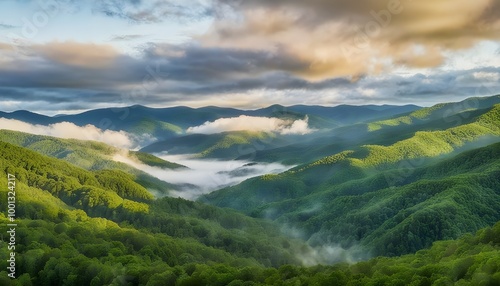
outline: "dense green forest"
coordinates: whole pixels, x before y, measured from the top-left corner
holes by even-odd
[[[289,164],[301,164],[321,159],[328,156],[360,146],[369,145],[389,146],[401,141],[414,137],[417,132],[442,131],[463,125],[476,122],[478,117],[489,111],[496,104],[500,103],[500,95],[488,97],[470,98],[460,102],[440,104],[428,108],[424,108],[380,121],[361,123],[338,127],[313,133],[300,140],[296,138],[289,144],[284,146],[276,145],[270,148],[256,148],[253,160],[267,162],[281,162]]]
[[[326,243],[340,243],[344,249],[359,244],[376,255],[399,255],[413,252],[429,246],[436,240],[451,239],[494,223],[500,219],[500,160],[500,145],[496,144],[470,151],[465,150],[498,141],[500,133],[500,104],[482,110],[469,123],[441,130],[415,132],[413,136],[390,145],[368,145],[341,152],[304,165],[300,165],[282,174],[268,175],[250,179],[238,185],[220,190],[204,196],[201,200],[218,206],[234,208],[255,217],[269,218],[285,225],[302,230],[301,237],[313,245],[322,245]]]
[[[246,157],[256,150],[256,146],[261,149],[273,148],[284,145],[289,143],[286,139],[278,138],[276,134],[268,132],[233,131],[214,134],[193,134],[154,143],[141,149],[142,152],[149,152],[153,153],[168,152],[172,154],[195,154],[201,158],[233,159],[241,157]]]
[[[497,97],[474,98],[455,104],[442,104],[405,113],[373,122],[363,122],[321,131],[306,138],[277,136],[270,133],[232,132],[210,135],[183,135],[157,143],[160,149],[170,144],[171,151],[180,146],[203,157],[230,159],[243,155],[242,150],[249,148],[255,160],[293,159],[301,164],[281,174],[264,175],[204,196],[197,202],[165,196],[174,186],[113,158],[117,153],[137,163],[168,170],[187,168],[143,152],[122,150],[97,142],[64,139],[0,130],[0,187],[0,201],[8,202],[8,173],[16,177],[16,280],[9,279],[6,259],[1,263],[0,285],[500,285],[500,106]],[[0,255],[9,258],[7,204],[0,205],[0,222],[5,228],[1,236]],[[176,127],[165,123],[162,128],[180,132]],[[328,118],[318,106],[316,116]],[[284,111],[280,116],[302,116]],[[159,123],[148,122],[153,129]]]
[[[113,155],[122,154],[124,150],[94,141],[86,141],[70,139],[64,139],[47,136],[36,135],[8,130],[0,130],[0,141],[6,142],[27,148],[42,154],[64,160],[78,166],[88,170],[111,169],[121,169],[125,171],[135,173],[138,171],[127,165],[112,160]],[[129,151],[126,155],[140,163],[151,166],[169,169],[183,168],[184,166],[171,162],[166,161],[148,153],[133,151]]]
[[[16,270],[19,276],[15,281],[8,278],[5,270],[0,273],[1,285],[394,285],[447,285],[454,282],[460,284],[496,285],[500,280],[500,224],[480,230],[475,236],[468,235],[458,240],[435,243],[431,249],[396,258],[377,258],[360,263],[307,267],[301,266],[299,259],[311,254],[309,248],[297,241],[284,238],[271,223],[249,218],[234,212],[179,199],[164,198],[154,201],[125,173],[112,174],[121,181],[111,182],[104,180],[110,171],[88,171],[7,143],[0,143],[1,185],[7,186],[7,173],[15,174],[17,181],[17,220]],[[433,170],[422,170],[416,173],[422,176],[434,171],[449,172],[442,165]],[[483,157],[473,157],[478,159],[466,166],[457,161],[462,168],[473,168]],[[6,225],[6,206],[2,203],[1,214],[2,225]],[[2,257],[8,257],[6,241],[0,247]],[[1,191],[1,200],[6,200],[6,188]],[[490,152],[498,152],[498,148],[490,148]],[[125,186],[129,193],[120,193]],[[462,159],[468,161],[466,153]],[[487,159],[492,153],[485,154]]]
[[[60,159],[87,170],[120,170],[134,177],[134,181],[162,196],[168,195],[169,191],[175,187],[167,182],[162,181],[157,178],[126,164],[114,160],[112,156],[119,154],[129,158],[140,163],[150,166],[168,169],[186,168],[185,166],[167,161],[147,153],[122,150],[99,142],[57,138],[30,134],[6,130],[0,130],[0,141],[7,142],[17,146],[21,146],[48,156]]]
[[[68,285],[74,285],[74,275],[97,269],[103,270],[102,277],[96,279],[98,285],[116,269],[116,265],[126,265],[142,261],[137,267],[149,268],[152,261],[171,266],[193,263],[227,263],[244,266],[278,266],[285,263],[298,263],[295,253],[309,250],[306,245],[286,238],[270,223],[250,218],[234,212],[179,199],[167,198],[155,200],[145,188],[135,182],[132,176],[120,171],[112,170],[87,171],[60,160],[47,157],[8,143],[0,142],[0,167],[2,171],[1,184],[7,187],[7,174],[15,174],[18,224],[17,235],[18,268],[20,273],[31,273],[34,285],[57,285],[64,282]],[[61,257],[74,258],[73,262],[65,261],[60,267],[65,268],[62,273],[51,273],[58,270],[51,267],[62,262]],[[1,200],[6,201],[7,189],[3,188]],[[2,204],[1,211],[4,218],[7,211],[6,205]],[[76,268],[68,272],[72,265],[78,265],[79,273]],[[46,273],[42,272],[48,262]],[[2,245],[2,252],[8,249]],[[65,273],[69,276],[60,277]]]

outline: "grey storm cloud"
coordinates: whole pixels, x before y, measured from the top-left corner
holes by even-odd
[[[397,95],[405,97],[416,97],[430,95],[448,95],[452,94],[473,96],[474,95],[489,95],[499,91],[500,83],[500,67],[485,67],[462,71],[451,71],[430,76],[419,74],[415,75],[408,79],[397,82],[398,86]],[[478,92],[483,92],[489,89],[485,94],[475,94]]]
[[[118,53],[93,45],[82,45],[75,43],[56,43],[43,46],[24,47],[27,58],[15,59],[7,65],[0,65],[0,84],[5,87],[54,88],[105,88],[118,89],[121,85],[134,83],[139,84],[149,75],[162,80],[185,82],[213,88],[219,86],[225,88],[232,86],[246,88],[272,88],[279,89],[302,88],[325,88],[329,82],[333,84],[346,84],[348,80],[336,79],[313,84],[286,72],[301,68],[305,64],[285,54],[277,53],[221,48],[205,48],[197,45],[175,46],[164,46],[152,45],[146,48],[142,57],[136,58]],[[94,52],[87,54],[91,48]]]
[[[217,83],[204,86],[192,87],[180,87],[174,91],[184,94],[210,94],[234,92],[239,92],[247,90],[261,89],[272,90],[307,90],[314,91],[352,86],[352,81],[347,78],[340,78],[330,79],[318,82],[312,82],[292,76],[289,74],[278,72],[271,73],[255,78],[240,79],[231,81],[220,81]]]
[[[390,72],[396,66],[403,66],[413,68],[433,68],[444,64],[450,51],[467,50],[483,40],[499,41],[500,37],[500,0],[480,0],[472,2],[467,0],[441,0],[437,6],[435,0],[408,1],[404,0],[314,0],[310,1],[294,0],[278,0],[274,1],[258,0],[215,0],[216,8],[221,11],[210,31],[206,35],[200,36],[200,40],[207,45],[243,48],[249,46],[256,48],[271,49],[278,46],[291,55],[309,64],[305,69],[293,72],[302,77],[322,79],[340,76],[366,74],[375,75],[382,72]],[[231,11],[238,17],[227,17],[227,10]]]
[[[40,101],[61,104],[72,104],[86,109],[92,103],[135,104],[134,98],[123,96],[135,89],[147,94],[147,104],[167,104],[171,102],[191,100],[199,100],[227,93],[243,93],[254,90],[282,91],[293,95],[295,91],[327,93],[333,90],[344,101],[354,103],[370,100],[384,100],[388,102],[411,98],[420,101],[428,100],[434,96],[451,96],[475,95],[479,85],[484,84],[483,92],[498,92],[500,68],[488,67],[457,71],[443,71],[430,75],[417,74],[412,76],[389,75],[381,78],[364,76],[358,77],[340,77],[314,81],[308,80],[295,75],[292,71],[303,68],[304,63],[286,53],[210,47],[192,44],[179,46],[152,44],[145,46],[141,57],[132,57],[103,46],[68,42],[24,47],[22,57],[14,58],[7,64],[0,64],[0,96],[4,99],[23,101]],[[149,81],[150,90],[141,90],[145,80]],[[314,103],[314,96],[310,96],[310,101]]]

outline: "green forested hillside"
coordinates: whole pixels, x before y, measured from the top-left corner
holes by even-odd
[[[133,159],[137,159],[140,162],[149,166],[157,167],[165,169],[171,169],[188,168],[184,166],[176,163],[170,162],[155,156],[148,153],[141,152],[135,151],[130,151],[129,154]]]
[[[210,135],[190,135],[160,142],[156,151],[196,153],[201,157],[236,158],[248,149],[258,158],[264,153],[270,161],[293,160],[302,164],[281,174],[261,176],[205,196],[198,202],[166,197],[156,199],[150,191],[162,189],[166,195],[171,185],[113,159],[118,153],[136,162],[164,169],[180,169],[185,167],[142,152],[127,152],[96,142],[60,139],[0,130],[0,185],[7,186],[7,174],[16,176],[16,280],[7,279],[6,260],[1,264],[0,285],[496,285],[500,283],[500,142],[500,105],[497,97],[466,100],[459,104],[444,104],[410,113],[391,122],[362,123],[323,131],[303,137],[280,138],[268,133],[232,132]],[[0,244],[0,256],[9,258],[8,237],[4,232]],[[0,224],[7,225],[7,204],[0,204]],[[7,201],[7,188],[0,188],[0,201]],[[218,108],[207,108],[202,112],[219,112]]]
[[[488,97],[472,98],[460,102],[440,104],[432,107],[420,109],[395,118],[373,122],[343,126],[327,131],[316,132],[297,142],[292,142],[285,146],[274,146],[274,148],[258,149],[255,153],[254,160],[268,162],[279,161],[289,164],[302,164],[306,162],[317,160],[330,155],[364,145],[375,145],[388,146],[413,137],[418,132],[443,131],[476,122],[480,116],[492,109],[494,105],[500,103],[500,95]]]
[[[460,124],[472,117],[470,112],[473,111],[491,107],[496,104],[500,103],[500,95],[488,97],[472,97],[460,102],[438,104],[431,107],[421,109],[411,112],[406,115],[396,117],[389,119],[373,122],[368,124],[369,131],[375,131],[385,127],[405,125],[418,125],[445,118],[448,123]]]
[[[204,134],[193,134],[154,143],[140,150],[151,153],[168,152],[172,154],[195,154],[201,158],[212,158],[227,159],[244,158],[250,155],[258,149],[260,150],[285,145],[287,141],[272,133],[264,132],[237,131],[206,135]]]
[[[133,134],[147,134],[151,136],[160,136],[160,138],[171,137],[177,136],[179,134],[183,133],[183,129],[176,125],[166,122],[159,120],[155,120],[150,118],[144,117],[144,118],[133,121],[121,127],[123,131],[124,129]]]
[[[500,144],[495,144],[449,159],[450,154],[456,154],[467,148],[474,148],[474,144],[499,141],[500,131],[500,104],[485,110],[470,123],[440,131],[419,131],[412,137],[387,146],[368,145],[339,153],[308,164],[298,166],[282,174],[264,176],[247,180],[241,184],[206,195],[202,200],[220,206],[238,209],[254,216],[270,218],[305,231],[301,236],[314,245],[329,243],[339,243],[346,248],[358,243],[377,254],[396,255],[412,252],[431,245],[432,241],[455,238],[463,234],[492,224],[500,219],[500,157]],[[447,167],[449,172],[434,172]],[[438,162],[447,156],[445,163]]]
[[[88,285],[92,279],[98,279],[97,285],[111,282],[117,276],[110,276],[113,271],[123,271],[125,276],[136,275],[131,281],[150,278],[143,271],[155,264],[159,267],[164,267],[194,263],[226,263],[237,266],[276,266],[286,263],[299,263],[294,255],[299,249],[300,243],[282,237],[272,224],[246,217],[233,211],[219,209],[180,199],[166,198],[155,200],[145,188],[134,182],[133,177],[123,172],[110,170],[88,171],[59,160],[40,155],[32,151],[0,141],[0,184],[7,186],[7,173],[16,176],[16,214],[19,221],[17,249],[20,273],[30,273],[31,277],[41,277],[32,281],[34,285],[72,285],[76,279],[90,279],[82,285]],[[7,210],[3,203],[0,211],[3,219]],[[2,189],[2,200],[6,201],[7,189]],[[150,275],[156,273],[153,269],[149,269]],[[95,278],[96,271],[102,274]],[[6,251],[2,244],[1,251]]]
[[[134,177],[134,180],[145,187],[166,196],[173,186],[167,182],[162,181],[129,165],[113,160],[113,156],[117,154],[122,154],[139,163],[151,166],[169,169],[185,168],[185,166],[166,161],[162,159],[147,153],[128,151],[119,149],[99,142],[68,139],[62,139],[53,137],[36,135],[6,130],[0,130],[0,141],[7,142],[17,146],[21,146],[48,156],[60,159],[82,168],[89,170],[101,170],[105,169],[114,170],[120,170]]]
[[[70,139],[64,139],[47,136],[36,135],[8,130],[0,130],[0,141],[6,142],[27,148],[45,155],[61,159],[83,168],[90,170],[95,170],[107,168],[125,168],[126,171],[131,171],[125,166],[112,160],[113,156],[119,153],[123,153],[123,150],[99,142]],[[148,153],[136,152],[130,152],[131,157],[146,165],[171,169],[180,168],[184,166],[163,160]]]
[[[482,230],[474,236],[469,235],[459,240],[435,243],[431,249],[398,258],[378,258],[350,265],[318,266],[307,268],[299,265],[301,260],[314,259],[313,251],[299,242],[282,237],[274,224],[249,218],[235,212],[179,199],[164,198],[154,201],[127,174],[108,170],[91,172],[7,143],[0,142],[0,185],[7,186],[7,173],[16,175],[17,224],[16,233],[16,280],[9,279],[5,270],[0,273],[0,285],[399,285],[439,283],[446,286],[450,283],[496,285],[500,280],[500,232],[500,224]],[[491,166],[479,163],[484,161],[493,162],[498,154],[498,144],[493,147],[477,150],[473,157],[466,154],[456,157],[455,161],[442,163],[454,164],[465,170],[489,171]],[[432,167],[415,171],[414,179],[449,174],[450,170],[439,164]],[[3,225],[8,224],[6,204],[0,204],[0,220]],[[2,257],[9,256],[4,235],[0,249]],[[1,188],[0,199],[6,202],[7,188]]]

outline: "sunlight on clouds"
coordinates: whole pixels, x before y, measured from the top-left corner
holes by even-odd
[[[475,44],[483,40],[500,40],[500,22],[497,16],[500,11],[499,1],[481,0],[472,2],[467,0],[445,0],[437,2],[430,0],[415,1],[385,0],[338,1],[322,0],[307,2],[297,0],[287,1],[267,1],[261,0],[237,2],[226,0],[219,0],[220,5],[232,8],[239,18],[218,18],[210,32],[198,38],[207,46],[217,46],[274,50],[279,46],[279,52],[288,54],[306,63],[303,69],[288,71],[309,79],[319,79],[337,76],[364,74],[376,74],[389,71],[394,67],[379,59],[390,57],[395,66],[401,65],[416,68],[435,67],[444,64],[445,52],[471,48]],[[415,53],[415,44],[422,48],[419,53]]]
[[[82,127],[76,125],[68,122],[62,122],[46,126],[44,125],[34,125],[17,120],[0,118],[0,129],[10,130],[34,134],[69,139],[88,140],[97,141],[120,148],[130,148],[134,146],[134,143],[130,136],[127,132],[121,131],[102,130],[90,124]]]
[[[314,130],[309,128],[308,123],[308,118],[292,121],[293,120],[285,120],[277,118],[255,117],[242,115],[238,117],[218,119],[212,122],[207,122],[202,125],[188,128],[187,133],[194,133],[211,134],[230,131],[254,131],[273,132],[290,135],[295,134],[304,135],[313,132]]]
[[[113,63],[113,60],[118,57],[119,52],[110,45],[102,45],[87,43],[79,43],[71,41],[65,42],[53,42],[46,44],[33,46],[32,49],[47,59],[60,63],[73,66],[78,66],[88,68],[100,68],[105,67]]]
[[[498,82],[500,79],[500,74],[495,72],[477,72],[472,74],[475,79],[481,80],[494,82]]]

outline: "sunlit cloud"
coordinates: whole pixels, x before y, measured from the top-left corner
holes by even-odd
[[[259,117],[255,117],[242,115],[238,117],[218,119],[212,122],[207,122],[202,125],[191,127],[187,129],[187,133],[194,133],[211,134],[229,131],[252,131],[275,132],[281,134],[288,134],[292,135],[295,134],[304,135],[313,132],[314,130],[309,128],[308,123],[308,118],[295,120],[286,120],[277,118]]]
[[[123,106],[137,104],[166,107],[181,104],[190,106],[213,105],[247,108],[255,108],[278,103],[283,105],[304,104],[334,105],[339,104],[396,104],[407,99],[419,90],[425,91],[413,97],[411,103],[431,105],[443,101],[462,100],[467,91],[469,96],[477,96],[453,77],[473,78],[472,73],[481,81],[498,82],[494,74],[500,67],[498,52],[500,48],[500,2],[496,0],[444,0],[437,3],[431,0],[414,1],[400,0],[317,0],[313,1],[285,0],[267,1],[199,0],[188,2],[178,0],[128,1],[78,1],[70,0],[47,12],[47,21],[42,25],[32,17],[49,5],[42,1],[10,1],[0,3],[0,15],[8,28],[0,40],[0,82],[2,99],[24,102],[32,111],[38,111],[33,102],[48,110],[91,109],[95,106]],[[412,87],[420,84],[419,73],[431,78],[436,77],[444,78],[449,85],[424,83],[425,89]],[[412,80],[410,93],[405,95],[406,87],[398,87],[400,73],[408,73]],[[103,29],[86,30],[90,23]],[[25,23],[15,21],[27,18]]]
[[[500,1],[482,0],[472,2],[465,0],[445,0],[438,3],[432,0],[414,1],[386,0],[336,1],[325,0],[311,1],[289,0],[267,1],[261,0],[243,1],[217,0],[219,9],[233,11],[234,17],[219,17],[210,32],[199,37],[202,42],[209,46],[247,48],[278,51],[289,55],[305,64],[300,68],[287,69],[289,72],[312,79],[361,74],[376,74],[390,71],[401,65],[414,68],[436,67],[445,63],[445,51],[466,49],[483,40],[500,40],[500,21],[497,16],[500,12]]]
[[[82,127],[76,125],[68,122],[64,122],[48,125],[34,125],[17,120],[0,118],[0,129],[16,131],[39,135],[49,136],[68,139],[88,140],[97,141],[120,148],[131,148],[136,144],[133,140],[131,135],[123,131],[102,130],[90,124]]]

